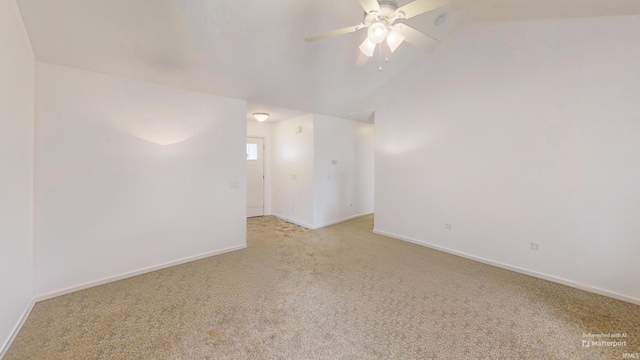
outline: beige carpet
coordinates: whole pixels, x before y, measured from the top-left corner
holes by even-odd
[[[253,218],[248,221],[248,249],[205,259],[63,296],[37,304],[4,360],[25,359],[490,359],[621,359],[624,353],[640,353],[640,306],[630,304],[478,263],[408,243],[372,234],[373,217],[369,216],[323,229],[310,231],[271,217]],[[583,333],[620,333],[627,332],[626,347],[582,347]]]

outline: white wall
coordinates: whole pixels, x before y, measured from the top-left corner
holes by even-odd
[[[272,165],[271,154],[273,145],[272,144],[272,131],[270,122],[260,122],[253,120],[247,120],[247,137],[256,137],[264,139],[264,177],[265,175],[264,184],[264,209],[265,215],[270,215],[272,211],[271,201],[272,173],[271,169]]]
[[[640,18],[636,17],[606,18],[475,25],[459,33],[387,86],[398,91],[384,93],[388,101],[376,113],[376,230],[492,261],[584,288],[640,303],[640,189],[640,100]],[[531,242],[539,244],[539,251],[530,250]],[[452,224],[452,230],[445,230],[445,224]]]
[[[314,114],[314,227],[320,227],[356,216],[373,212],[374,182],[373,166],[374,162],[373,152],[374,146],[374,125],[366,123],[332,117],[318,114]]]
[[[304,116],[276,122],[271,125],[273,142],[272,163],[272,194],[273,214],[308,228],[318,228],[357,216],[373,212],[373,159],[374,125],[317,114],[310,114]],[[299,127],[303,132],[295,133]],[[336,165],[331,164],[333,160],[337,161]]]
[[[38,63],[36,92],[35,233],[35,290],[37,295],[54,293],[172,262],[238,248],[245,246],[246,196],[246,102],[123,79],[97,73]],[[231,188],[231,182],[237,182],[237,187]]]
[[[313,115],[311,114],[291,119],[279,121],[272,125],[273,140],[272,157],[272,213],[277,216],[288,219],[290,221],[309,228],[313,228],[313,187],[314,171],[313,167],[314,147],[313,143],[314,137],[314,126]],[[298,128],[302,129],[300,133],[296,132]]]
[[[12,334],[30,305],[33,294],[32,277],[32,265],[33,143],[34,111],[34,58],[26,31],[16,4],[13,0],[0,1],[0,48],[3,52],[0,56],[0,357]]]

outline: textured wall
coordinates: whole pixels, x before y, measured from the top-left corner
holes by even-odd
[[[273,214],[293,221],[307,227],[313,227],[313,160],[314,154],[313,149],[314,129],[313,115],[306,115],[300,117],[276,122],[272,126],[273,140],[272,161],[272,210]]]
[[[13,0],[0,1],[0,47],[2,51],[0,58],[0,295],[0,352],[0,356],[5,345],[31,301],[33,295],[32,280],[32,252],[33,146],[34,108],[34,60],[31,48],[18,8]]]
[[[314,119],[314,226],[318,227],[357,215],[373,213],[373,174],[374,125],[356,121],[315,114]]]
[[[476,25],[459,32],[419,63],[387,85],[395,91],[383,93],[385,100],[376,112],[376,230],[463,253],[613,296],[640,302],[640,221],[640,193],[637,185],[640,180],[640,117],[640,64],[640,18],[636,17],[607,18]],[[531,250],[530,242],[539,244],[539,251]]]
[[[114,77],[97,73],[38,63],[35,189],[35,289],[38,296],[184,259],[245,246],[246,188],[246,102]]]

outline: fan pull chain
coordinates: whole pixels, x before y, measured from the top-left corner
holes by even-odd
[[[382,44],[380,44],[379,51],[379,71],[382,71]]]
[[[388,57],[389,53],[388,52],[389,48],[385,47],[385,62],[388,63],[389,61]]]

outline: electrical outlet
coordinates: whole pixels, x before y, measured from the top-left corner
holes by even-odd
[[[538,251],[538,245],[539,244],[533,243],[530,244],[531,250]]]
[[[451,224],[445,224],[445,229],[450,230],[452,229]]]

